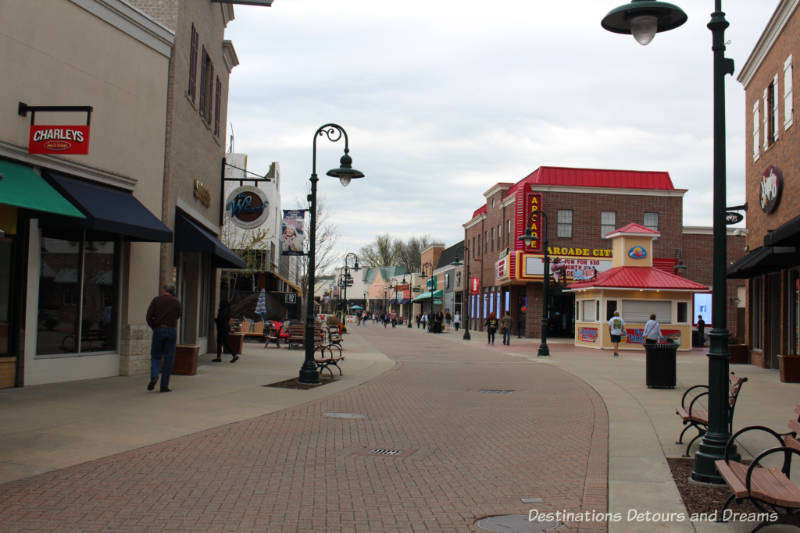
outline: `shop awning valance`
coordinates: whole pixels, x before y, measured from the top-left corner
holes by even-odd
[[[14,163],[4,160],[0,160],[0,203],[18,207],[82,219],[86,218],[81,212],[31,168],[27,166]]]
[[[774,272],[800,264],[800,254],[797,247],[793,246],[763,246],[752,251],[730,266],[727,271],[727,278],[744,279],[765,274],[770,272]]]
[[[204,253],[212,255],[214,266],[224,268],[245,268],[246,264],[241,258],[228,248],[214,235],[209,231],[179,212],[177,212],[175,220],[175,248],[179,251]]]
[[[57,190],[77,206],[86,215],[87,227],[95,230],[122,235],[131,241],[160,242],[171,242],[173,232],[164,224],[128,191],[117,189],[97,183],[88,182],[53,171],[47,170],[43,173]]]
[[[422,301],[423,300],[427,300],[431,298],[431,292],[424,292],[419,295],[412,300],[414,302]],[[443,290],[437,290],[433,292],[433,298],[442,298]]]

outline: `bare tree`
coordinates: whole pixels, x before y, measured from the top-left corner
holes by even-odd
[[[396,264],[398,257],[397,258],[398,246],[403,246],[399,241],[393,240],[389,234],[386,234],[377,236],[375,241],[366,246],[362,247],[359,253],[359,256],[365,265],[375,267],[388,266],[392,266]]]
[[[315,258],[315,278],[319,278],[324,273],[332,269],[333,264],[336,258],[333,252],[338,236],[337,227],[330,219],[330,215],[326,208],[324,199],[317,197],[317,206],[316,235]],[[301,285],[304,289],[304,294],[312,294],[308,289],[308,255],[304,255],[300,257],[300,279]],[[307,240],[305,247],[306,253],[310,248],[310,244]]]
[[[259,272],[269,270],[268,257],[272,241],[271,230],[263,228],[256,228],[248,230],[242,229],[233,224],[229,213],[226,212],[220,238],[224,244],[238,255],[245,263],[245,269],[223,269],[222,274],[223,283],[226,287],[226,299],[231,302],[238,281],[245,278],[249,280],[254,293],[257,289],[257,277]]]

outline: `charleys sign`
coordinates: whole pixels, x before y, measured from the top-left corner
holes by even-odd
[[[76,126],[30,125],[29,154],[65,154],[88,155],[90,125]]]
[[[233,190],[229,195],[227,199],[225,208],[226,214],[230,216],[233,224],[242,229],[253,229],[262,225],[266,220],[268,216],[268,202],[265,192],[254,186],[242,186]]]

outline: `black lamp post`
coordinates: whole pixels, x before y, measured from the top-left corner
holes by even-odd
[[[433,265],[429,262],[425,262],[421,267],[421,277],[426,280],[430,277],[430,282],[426,281],[426,286],[429,282],[430,311],[427,318],[427,322],[428,332],[431,332],[433,329],[431,325],[432,324],[433,306],[433,295],[434,291],[433,286],[434,286],[433,279]],[[425,274],[429,270],[431,274]]]
[[[343,331],[347,332],[346,322],[349,310],[347,296],[347,285],[353,281],[349,273],[349,269],[352,268],[352,270],[357,272],[359,269],[357,254],[351,252],[346,254],[344,260],[344,304]],[[348,260],[351,256],[355,260],[353,268],[348,265]]]
[[[710,348],[708,352],[708,381],[709,389],[708,412],[708,429],[696,454],[692,478],[698,482],[723,483],[714,465],[714,461],[723,458],[728,437],[728,380],[730,355],[728,345],[726,285],[726,160],[724,79],[726,74],[734,74],[733,60],[724,56],[725,49],[724,31],[729,25],[721,8],[721,0],[715,0],[715,9],[707,26],[712,31],[713,69],[714,155],[713,184],[714,195],[713,208],[713,241],[712,328],[710,332]],[[602,20],[603,28],[616,33],[633,33],[639,43],[647,44],[657,32],[665,31],[678,27],[687,20],[686,14],[678,7],[664,2],[634,0],[629,4],[613,10]]]
[[[314,134],[312,156],[311,193],[308,197],[310,214],[309,248],[307,277],[308,281],[306,299],[306,319],[304,340],[305,348],[305,358],[299,373],[299,381],[303,383],[319,383],[319,377],[314,359],[314,304],[316,233],[317,199],[317,187],[318,177],[316,171],[317,138],[324,135],[332,142],[337,142],[344,136],[344,155],[340,158],[340,168],[329,170],[326,174],[332,177],[338,178],[343,186],[347,186],[352,179],[365,177],[363,173],[352,168],[352,160],[349,154],[349,144],[347,134],[340,125],[329,123],[320,127]]]
[[[541,342],[536,356],[545,357],[550,355],[549,348],[547,344],[547,338],[549,322],[548,293],[550,282],[550,268],[548,228],[549,224],[546,214],[542,211],[538,211],[537,214],[543,217],[543,227],[544,239],[543,243],[544,255],[543,260],[544,266],[542,292]],[[530,227],[527,227],[524,235],[519,237],[526,245],[530,245],[531,241],[538,240],[538,236],[532,234]]]
[[[408,284],[409,306],[407,319],[408,323],[407,327],[412,329],[413,308],[413,304],[412,300],[413,292],[412,288],[413,284],[413,273],[409,273],[410,276]],[[405,277],[404,282],[405,284]]]

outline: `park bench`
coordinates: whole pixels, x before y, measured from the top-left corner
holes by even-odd
[[[800,441],[797,436],[800,431],[800,404],[793,409],[796,417],[788,422],[789,432],[780,434],[773,430],[764,426],[751,426],[741,429],[730,437],[725,449],[724,459],[715,461],[715,466],[732,493],[727,499],[720,513],[720,522],[725,519],[726,511],[731,503],[749,500],[761,511],[777,513],[781,522],[790,523],[796,526],[800,526],[800,488],[790,480],[792,455],[800,454]],[[763,431],[775,437],[777,446],[761,451],[749,465],[729,458],[731,448],[737,438],[744,433],[750,431]],[[783,462],[780,468],[765,466],[761,464],[763,460],[774,454],[784,454]],[[752,531],[777,522],[765,520]]]
[[[328,326],[327,329],[328,344],[335,344],[341,347],[343,339],[338,327],[339,326]]]
[[[698,433],[687,445],[684,457],[688,457],[692,445],[708,431],[708,411],[703,405],[709,395],[709,386],[700,384],[693,386],[686,390],[681,399],[681,406],[677,408],[676,413],[682,420],[685,426],[676,443],[681,445],[684,434],[691,428],[697,429]],[[728,434],[732,433],[732,421],[737,399],[743,383],[747,381],[747,378],[739,378],[732,371],[729,375],[729,388],[727,421],[728,427]]]
[[[276,348],[280,348],[280,342],[282,341],[288,344],[289,334],[285,331],[281,322],[272,321],[267,325],[269,326],[264,336],[265,340],[265,348],[268,348],[270,344],[275,344]]]
[[[333,376],[333,371],[330,367],[335,367],[339,370],[339,374],[342,375],[342,370],[338,363],[344,359],[342,352],[342,348],[340,344],[330,343],[325,342],[325,333],[320,326],[315,326],[314,337],[315,342],[314,349],[314,355],[317,371],[321,374],[325,369]],[[296,324],[288,326],[289,343],[289,347],[302,347],[305,343],[305,324]]]

